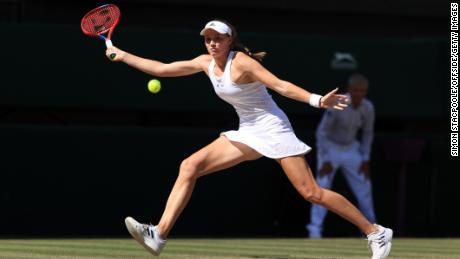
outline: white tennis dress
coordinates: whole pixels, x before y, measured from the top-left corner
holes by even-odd
[[[239,117],[239,129],[221,133],[230,140],[243,143],[249,146],[264,156],[274,159],[303,154],[310,152],[311,148],[297,138],[287,117],[283,111],[276,105],[263,83],[259,82],[238,85],[231,81],[231,64],[236,52],[230,51],[223,74],[220,78],[215,75],[214,71],[215,63],[214,59],[210,62],[208,72],[215,91],[220,98],[229,103],[234,107]]]

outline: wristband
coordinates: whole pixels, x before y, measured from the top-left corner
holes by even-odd
[[[314,107],[319,108],[320,108],[320,100],[322,97],[321,95],[315,94],[312,93],[310,96],[309,100],[309,104]]]

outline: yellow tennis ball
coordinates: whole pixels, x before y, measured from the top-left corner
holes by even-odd
[[[158,93],[161,89],[161,85],[160,81],[156,79],[153,79],[148,82],[148,90],[152,93]]]

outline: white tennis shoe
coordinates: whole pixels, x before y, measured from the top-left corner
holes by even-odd
[[[156,227],[152,225],[142,224],[137,221],[131,217],[127,217],[125,220],[126,227],[133,238],[152,254],[158,256],[166,244],[166,240],[163,240],[160,236]]]
[[[371,249],[373,256],[372,254],[372,259],[383,259],[387,258],[390,252],[392,244],[392,239],[393,233],[392,229],[388,228],[385,228],[379,225],[375,225],[378,229],[378,231],[370,234],[367,237],[369,248]]]

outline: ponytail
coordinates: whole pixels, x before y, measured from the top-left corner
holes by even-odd
[[[263,58],[265,57],[267,53],[265,52],[260,52],[252,53],[250,49],[239,42],[237,38],[234,38],[234,42],[232,50],[240,51],[243,52],[252,58],[258,61],[258,62],[262,62]]]

